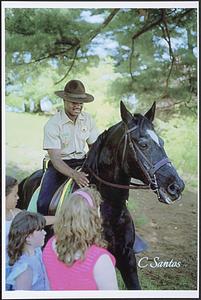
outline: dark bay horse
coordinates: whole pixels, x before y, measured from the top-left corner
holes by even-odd
[[[89,151],[86,159],[82,168],[83,171],[89,174],[90,183],[96,184],[97,188],[101,194],[104,201],[101,207],[105,237],[109,244],[109,249],[116,258],[116,265],[120,272],[127,288],[135,290],[140,289],[139,279],[138,281],[136,258],[133,250],[133,246],[135,238],[135,230],[134,223],[128,210],[126,205],[129,195],[129,188],[131,188],[131,179],[134,178],[140,180],[152,190],[157,196],[158,200],[164,203],[169,204],[179,199],[184,188],[184,183],[171,163],[167,156],[163,146],[163,141],[156,133],[152,123],[154,119],[156,105],[155,102],[145,115],[137,114],[132,115],[121,101],[120,106],[122,120],[118,123],[103,132],[98,138]],[[39,186],[43,171],[39,170],[21,182],[19,188],[20,203],[21,208],[27,208],[33,191]]]

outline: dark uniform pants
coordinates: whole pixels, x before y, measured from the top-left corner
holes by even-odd
[[[49,161],[47,170],[46,170],[43,178],[41,187],[37,203],[37,211],[42,214],[44,215],[48,215],[48,211],[49,205],[54,194],[59,187],[68,177],[67,177],[55,169],[51,161]],[[65,163],[69,166],[74,169],[77,167],[81,166],[84,162],[85,158],[83,159],[78,159],[64,160]]]

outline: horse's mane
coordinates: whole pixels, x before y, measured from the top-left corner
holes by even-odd
[[[99,156],[105,140],[108,134],[108,130],[105,130],[104,132],[100,134],[95,142],[91,147],[88,153],[86,160],[83,167],[90,168],[96,172],[97,170],[97,164]]]
[[[103,147],[108,136],[121,122],[112,126],[108,129],[103,131],[98,137],[94,144],[91,147],[88,153],[86,160],[83,167],[90,168],[95,172],[98,173],[98,163],[100,154]]]

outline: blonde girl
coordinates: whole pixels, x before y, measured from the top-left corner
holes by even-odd
[[[118,289],[115,268],[115,259],[106,248],[107,244],[103,237],[102,220],[100,214],[101,197],[98,191],[93,187],[85,187],[74,192],[64,203],[57,217],[54,227],[55,236],[50,239],[44,249],[43,254],[43,260],[46,268],[51,289],[56,290],[87,290]]]

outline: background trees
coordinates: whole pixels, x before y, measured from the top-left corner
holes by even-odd
[[[107,94],[102,95],[103,101],[107,101],[118,107],[120,99],[124,99],[130,107],[135,106],[143,107],[157,99],[158,108],[164,108],[187,114],[196,113],[197,77],[197,31],[196,9],[130,9],[71,9],[61,8],[57,9],[39,8],[6,8],[6,78],[7,94],[16,90],[21,93],[21,99],[28,99],[31,94],[36,104],[44,96],[48,94],[54,98],[53,91],[58,88],[63,88],[66,81],[72,77],[86,76],[95,67],[96,71],[93,75],[96,79],[97,87],[100,78],[109,76],[106,85]],[[112,74],[105,74],[102,66],[108,64],[112,66]]]

